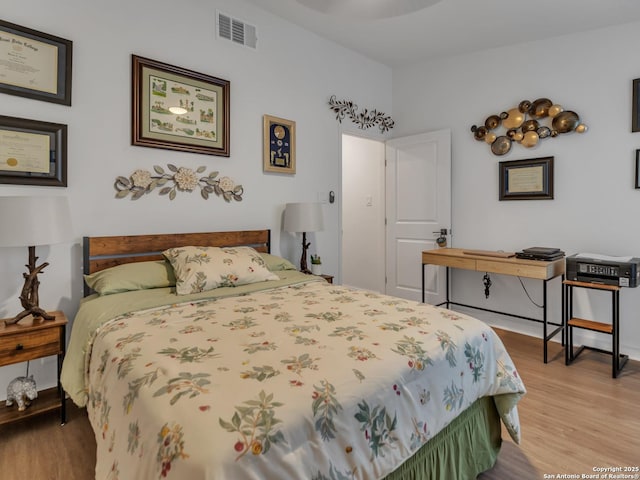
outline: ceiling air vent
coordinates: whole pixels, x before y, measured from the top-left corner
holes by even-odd
[[[219,12],[217,14],[217,27],[218,37],[224,39],[255,49],[257,44],[256,27],[248,24],[242,21]]]

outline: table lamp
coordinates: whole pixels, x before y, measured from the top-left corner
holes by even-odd
[[[285,207],[284,216],[284,223],[283,227],[286,232],[302,233],[302,253],[300,263],[300,271],[304,273],[311,273],[307,266],[307,251],[310,244],[306,240],[306,233],[319,231],[323,230],[323,218],[321,205],[318,203],[287,203]]]
[[[39,296],[38,292],[39,282],[37,277],[49,263],[45,262],[36,267],[35,246],[62,243],[71,239],[71,223],[68,202],[66,197],[58,196],[45,197],[39,196],[9,197],[0,197],[0,247],[28,247],[28,273],[22,273],[25,281],[19,298],[24,310],[11,320],[5,320],[5,324],[11,324],[16,323],[26,316],[41,317],[47,320],[52,320],[56,318],[39,307]]]

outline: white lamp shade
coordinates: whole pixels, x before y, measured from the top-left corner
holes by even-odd
[[[10,197],[0,197],[0,246],[7,247],[17,247],[47,245],[66,242],[72,239],[71,222],[69,207],[67,198],[62,196],[52,196],[48,197],[40,196],[12,196]]]
[[[285,207],[284,216],[284,223],[283,227],[286,232],[314,232],[324,230],[322,208],[319,203],[287,203]]]

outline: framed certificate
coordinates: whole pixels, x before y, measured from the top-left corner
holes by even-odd
[[[11,184],[33,185],[67,187],[67,126],[65,125],[12,117],[0,116],[0,183]]]
[[[632,132],[640,132],[640,78],[633,80],[632,97]]]
[[[553,163],[554,157],[545,157],[541,158],[500,162],[499,185],[500,185],[499,200],[519,200],[550,199],[554,199],[553,178]]]
[[[635,173],[635,189],[640,189],[640,149],[637,149],[636,152]]]
[[[263,115],[263,171],[268,172],[274,172],[290,174],[295,174],[296,170],[295,141],[295,122],[293,121],[268,115]]]
[[[71,102],[72,53],[72,42],[65,39],[0,20],[0,92],[70,106]]]

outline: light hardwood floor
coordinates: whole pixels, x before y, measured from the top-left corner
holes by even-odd
[[[529,480],[558,477],[559,474],[576,474],[580,477],[594,473],[594,467],[640,467],[640,362],[629,361],[616,380],[611,377],[611,355],[586,350],[569,366],[564,365],[564,350],[557,343],[550,343],[549,363],[543,364],[541,340],[509,332],[496,330],[507,347],[526,386],[527,393],[519,404],[522,433],[522,445],[516,446],[503,429],[503,446],[496,466],[478,478],[485,480],[513,479]]]
[[[572,366],[565,366],[563,352],[559,344],[550,343],[550,363],[542,363],[541,340],[497,329],[508,349],[529,391],[519,405],[523,439],[521,445],[515,445],[503,430],[503,445],[496,466],[479,477],[480,480],[538,480],[561,474],[594,474],[593,467],[640,467],[640,362],[629,361],[617,379],[611,379],[611,356],[586,350]],[[95,461],[95,440],[84,411],[68,403],[69,422],[61,429],[56,413],[36,418],[23,423],[0,427],[0,479],[5,480],[92,480]]]

